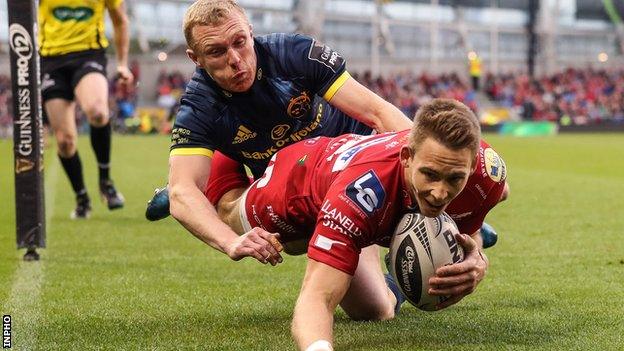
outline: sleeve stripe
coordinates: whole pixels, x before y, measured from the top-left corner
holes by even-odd
[[[213,150],[208,149],[204,148],[175,148],[177,149],[172,149],[170,152],[170,156],[199,155],[210,157],[214,156],[213,155]]]
[[[342,87],[347,80],[351,77],[349,73],[345,70],[334,82],[329,88],[326,92],[323,97],[325,100],[329,102],[333,97],[338,90]]]

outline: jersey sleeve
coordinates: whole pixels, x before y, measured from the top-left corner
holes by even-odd
[[[303,77],[314,93],[325,98],[328,102],[350,76],[346,69],[346,62],[342,55],[328,46],[310,37],[299,34],[285,38],[285,65],[289,75]]]
[[[472,213],[470,217],[458,223],[458,228],[461,233],[471,235],[481,228],[481,227],[488,212],[498,204],[504,190],[505,185],[505,181],[494,183],[480,207]]]
[[[212,157],[213,152],[216,148],[216,140],[213,139],[215,135],[219,135],[214,131],[214,127],[209,123],[216,112],[209,106],[201,102],[201,97],[199,94],[187,91],[181,99],[180,106],[171,133],[171,138],[170,155],[202,155]]]
[[[353,276],[358,265],[359,255],[361,250],[358,244],[354,238],[358,235],[363,224],[357,213],[346,204],[345,200],[340,197],[336,192],[327,195],[324,200],[322,208],[318,216],[314,232],[308,246],[308,257],[342,271]]]

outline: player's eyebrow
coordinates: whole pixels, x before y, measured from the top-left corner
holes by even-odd
[[[203,44],[206,49],[216,47],[226,46],[227,41],[232,38],[234,37],[241,36],[239,35],[245,36],[246,32],[242,29],[240,29],[240,30],[234,33],[230,36],[227,39],[216,42],[206,42],[206,40],[205,39]]]
[[[429,173],[437,175],[443,175],[449,178],[456,177],[464,177],[467,175],[466,172],[462,171],[453,171],[448,174],[444,174],[444,173],[433,169],[426,166],[423,166],[418,168],[419,171],[423,173]]]

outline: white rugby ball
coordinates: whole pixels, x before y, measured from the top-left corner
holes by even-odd
[[[434,218],[426,217],[419,213],[407,213],[401,220],[396,228],[390,244],[390,255],[389,270],[403,294],[411,304],[422,310],[433,311],[438,303],[442,302],[448,298],[444,296],[433,296],[428,294],[429,285],[428,281],[430,277],[434,275],[437,268],[462,261],[464,256],[463,249],[456,241],[455,234],[459,232],[455,223],[445,212]]]

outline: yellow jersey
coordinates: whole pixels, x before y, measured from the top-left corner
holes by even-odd
[[[109,45],[104,30],[104,8],[114,9],[121,5],[124,0],[40,0],[38,14],[38,21],[39,31],[38,40],[41,56],[53,56],[93,49],[103,49]]]

